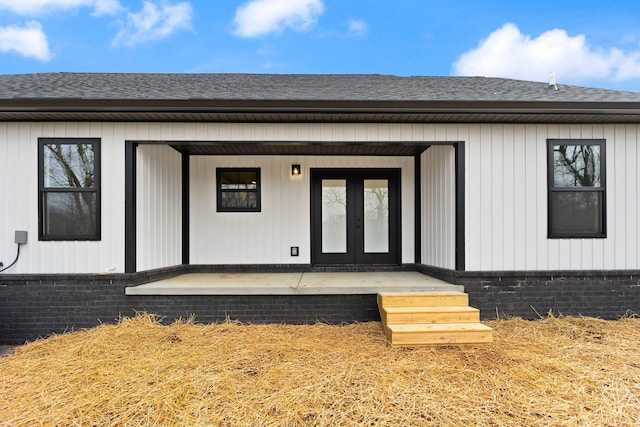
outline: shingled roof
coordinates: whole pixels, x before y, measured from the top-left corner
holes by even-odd
[[[493,121],[524,122],[637,122],[640,115],[640,93],[561,85],[556,88],[545,83],[496,78],[472,77],[404,77],[385,75],[190,74],[56,73],[0,75],[0,120],[122,120],[239,121],[305,121],[488,122]]]

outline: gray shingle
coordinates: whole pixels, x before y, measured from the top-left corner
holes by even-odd
[[[629,92],[573,86],[559,84],[559,90],[550,89],[547,83],[514,80],[510,79],[475,77],[401,77],[389,75],[235,74],[132,74],[110,73],[43,73],[29,74],[0,75],[0,100],[22,99],[67,100],[73,99],[96,100],[212,100],[235,101],[247,100],[260,101],[428,101],[457,102],[461,101],[496,102],[592,102],[635,103],[640,102],[640,92]]]

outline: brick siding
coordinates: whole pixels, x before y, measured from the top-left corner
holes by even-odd
[[[416,266],[417,270],[434,277],[464,286],[469,296],[470,305],[480,309],[482,320],[510,317],[521,317],[527,319],[534,319],[551,314],[558,316],[587,316],[608,319],[615,319],[625,315],[640,314],[640,271],[589,271],[525,272],[459,272],[423,266]]]
[[[80,278],[58,280],[4,281],[0,277],[0,344],[20,344],[53,334],[93,327],[103,323],[115,323],[120,316],[133,316],[137,312],[154,313],[164,317],[163,323],[170,323],[179,318],[187,319],[194,314],[196,322],[207,323],[220,322],[228,319],[254,323],[283,323],[310,324],[320,322],[334,324],[380,320],[376,303],[376,295],[273,295],[173,296],[126,296],[124,288],[130,284],[119,281]]]
[[[307,324],[319,322],[334,324],[380,320],[374,295],[324,295],[158,296],[125,296],[124,287],[186,272],[207,271],[203,266],[185,269],[181,267],[133,274],[99,275],[0,276],[0,344],[19,344],[55,333],[94,327],[101,323],[115,323],[120,316],[133,316],[137,312],[148,312],[163,316],[165,323],[194,315],[197,322],[207,323],[223,321],[227,318],[252,323],[285,323]],[[631,312],[640,313],[640,272],[571,272],[552,274],[539,272],[517,273],[457,272],[421,266],[404,266],[454,283],[464,285],[472,306],[480,309],[483,320],[516,316],[532,320],[550,313],[556,315],[580,315],[614,319]],[[256,271],[246,267],[242,271]]]

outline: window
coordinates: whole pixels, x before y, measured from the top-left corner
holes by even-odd
[[[260,193],[260,169],[256,168],[219,168],[216,170],[217,192],[217,212],[260,212],[261,208]]]
[[[549,139],[548,147],[548,238],[571,238],[606,237],[606,182],[605,140],[573,140]]]
[[[39,240],[100,240],[100,139],[73,139],[41,138],[38,145],[39,153]]]

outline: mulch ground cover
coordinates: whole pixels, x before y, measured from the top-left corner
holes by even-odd
[[[115,324],[50,337],[18,347],[13,354],[0,358],[0,425],[11,426],[462,426],[640,426],[640,318],[625,318],[613,321],[571,317],[529,321],[517,319],[483,322],[494,328],[494,342],[488,345],[408,348],[393,349],[386,343],[380,322],[345,325],[249,325],[232,322],[204,326],[188,319],[163,326],[154,315],[142,314]]]

